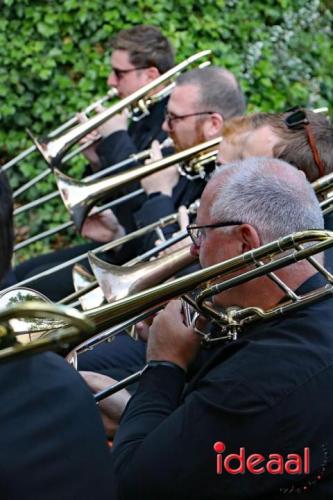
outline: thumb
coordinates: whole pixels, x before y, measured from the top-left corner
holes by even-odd
[[[85,113],[83,112],[78,112],[80,113],[76,113],[77,121],[78,119],[79,123],[83,123],[87,121],[88,121],[88,119]]]
[[[159,142],[156,140],[154,140],[151,144],[151,158],[154,160],[158,160],[162,158],[161,150]]]
[[[186,228],[189,223],[189,219],[186,207],[183,205],[179,207],[178,212],[178,222],[181,230],[187,229]]]

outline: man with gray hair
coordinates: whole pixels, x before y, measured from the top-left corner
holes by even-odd
[[[144,500],[189,499],[283,498],[306,491],[308,499],[331,498],[333,490],[332,467],[333,431],[331,423],[333,415],[333,339],[331,333],[333,310],[331,300],[317,302],[274,319],[245,325],[236,340],[223,345],[216,343],[208,360],[189,381],[187,371],[199,354],[200,340],[193,327],[185,325],[180,301],[172,301],[156,316],[150,329],[147,350],[148,366],[141,378],[139,388],[128,404],[116,435],[112,450],[120,498],[127,500],[139,492]],[[294,231],[323,228],[323,220],[318,202],[304,174],[284,162],[274,159],[255,158],[224,167],[215,173],[203,192],[196,224],[188,227],[193,241],[193,251],[198,255],[202,266],[207,267],[256,249],[263,244]],[[267,275],[238,285],[213,297],[213,305],[220,309],[232,306],[268,309],[278,306],[285,298],[285,292]],[[299,296],[322,285],[323,280],[308,261],[301,261],[275,271],[275,275]],[[316,260],[322,262],[320,254]]]

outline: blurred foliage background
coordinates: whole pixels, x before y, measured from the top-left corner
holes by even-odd
[[[299,105],[314,107],[333,105],[332,0],[128,0],[124,2],[113,0],[30,0],[0,0],[0,148],[1,165],[32,144],[26,133],[26,127],[38,136],[46,134],[106,92],[106,79],[110,70],[108,39],[120,29],[143,23],[159,26],[175,46],[177,63],[200,49],[211,48],[214,53],[213,63],[226,67],[237,75],[247,96],[248,111],[280,111]],[[58,199],[17,218],[18,240],[68,220],[68,215]],[[7,172],[13,190],[47,167],[37,152]],[[17,262],[54,248],[72,245],[80,240],[78,236],[68,231],[20,251],[17,256]],[[50,176],[17,200],[19,206],[55,189],[54,179]],[[81,157],[62,168],[71,175],[79,179],[85,162]]]

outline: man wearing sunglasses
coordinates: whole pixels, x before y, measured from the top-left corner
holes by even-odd
[[[275,318],[243,325],[237,339],[224,343],[216,339],[225,332],[211,330],[212,356],[189,381],[188,369],[199,354],[200,337],[193,327],[185,324],[180,301],[172,301],[155,318],[150,331],[147,348],[148,367],[141,377],[138,389],[127,405],[114,441],[112,451],[120,497],[124,500],[131,499],[138,491],[144,499],[237,499],[298,497],[301,492],[311,500],[331,498],[333,489],[332,470],[333,433],[331,424],[333,413],[333,339],[331,333],[333,317],[332,297]],[[253,252],[259,247],[296,231],[323,228],[323,220],[318,201],[305,176],[287,163],[274,159],[252,158],[220,168],[208,183],[203,193],[196,223],[189,227],[193,248],[204,268]],[[227,307],[251,308],[251,315],[259,308],[267,310],[275,306],[280,311],[280,302],[285,299],[286,289],[281,289],[281,281],[287,285],[290,297],[296,298],[326,283],[309,262],[301,261],[275,271],[275,275],[264,275],[214,295],[212,299],[216,312]],[[284,468],[285,460],[306,453],[310,458],[304,468]],[[227,276],[233,277],[250,268],[244,267]],[[271,456],[276,458],[271,468],[267,464]],[[323,260],[319,253],[316,258],[321,264]],[[210,285],[223,281],[216,278]]]
[[[174,66],[174,59],[173,48],[168,40],[157,27],[146,25],[139,25],[132,28],[121,30],[110,42],[112,50],[111,60],[112,70],[108,78],[108,85],[116,87],[120,98],[126,97],[153,80]],[[83,142],[101,137],[100,141],[84,151],[85,155],[90,162],[86,174],[91,174],[93,170],[97,170],[129,158],[130,155],[149,148],[153,139],[161,142],[168,136],[162,129],[167,98],[164,99],[150,107],[148,115],[138,120],[129,122],[126,112],[115,116],[106,123],[83,139]],[[66,249],[26,261],[16,269],[18,282],[73,257],[97,247],[96,241],[110,241],[121,235],[123,231],[123,225],[129,233],[135,229],[132,213],[139,208],[143,200],[142,197],[136,197],[125,205],[116,206],[113,214],[110,210],[97,217],[88,218],[87,224],[84,228],[83,235],[93,241],[70,249]],[[69,273],[62,273],[55,277],[60,279],[57,286],[48,279],[36,282],[36,288],[55,301],[73,291],[72,280]],[[132,187],[127,187],[117,193],[117,197],[127,193]],[[132,255],[127,255],[124,260],[129,260]]]
[[[120,99],[127,97],[155,79],[174,66],[174,59],[173,48],[168,40],[157,27],[146,25],[139,25],[132,28],[122,30],[109,42],[112,49],[111,62],[111,70],[107,82],[109,86],[117,89]],[[130,124],[126,112],[117,115],[104,124],[87,139],[101,136],[101,141],[87,150],[84,153],[91,162],[92,167],[97,170],[126,159],[131,155],[148,148],[153,139],[161,141],[167,137],[161,129],[164,117],[166,98],[150,107],[148,116],[134,118]]]

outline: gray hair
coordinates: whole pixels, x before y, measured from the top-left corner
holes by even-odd
[[[250,224],[256,229],[263,243],[267,243],[291,233],[308,229],[322,229],[324,225],[322,212],[314,191],[310,184],[302,173],[284,161],[271,158],[248,158],[248,159],[226,165],[217,169],[210,179],[215,179],[217,187],[217,194],[211,207],[210,216],[218,221],[239,221]],[[221,182],[217,181],[221,175]],[[224,182],[222,185],[222,173]]]
[[[214,66],[210,66],[205,68],[197,68],[185,73],[178,78],[176,82],[176,86],[187,85],[194,85],[199,87],[200,91],[200,101],[197,106],[198,111],[213,111],[222,115],[225,120],[235,116],[239,116],[245,114],[245,100],[244,95],[235,77],[232,73],[225,69]]]

